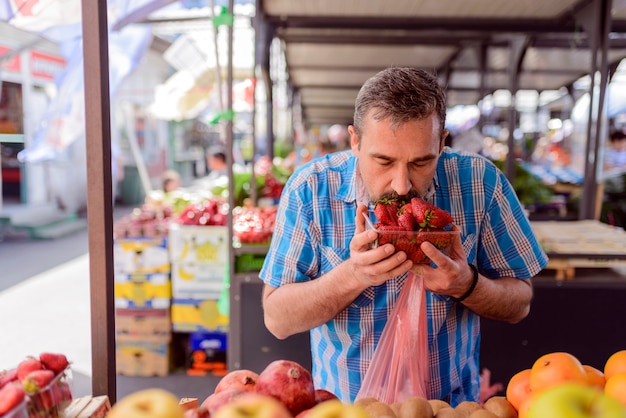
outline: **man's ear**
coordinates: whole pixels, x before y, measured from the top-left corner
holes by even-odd
[[[441,154],[445,145],[445,141],[449,134],[449,130],[444,130],[442,136],[440,140],[440,146],[439,153]]]
[[[360,142],[355,129],[353,125],[349,125],[348,127],[348,131],[350,136],[350,144],[352,151],[356,154],[360,147]]]

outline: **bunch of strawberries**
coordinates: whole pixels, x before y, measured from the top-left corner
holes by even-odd
[[[59,411],[63,406],[68,404],[72,399],[71,389],[68,382],[64,379],[69,363],[65,355],[61,354],[44,352],[37,358],[30,356],[20,362],[16,368],[0,372],[0,418],[5,415],[14,416],[11,412],[26,400],[26,408],[28,417],[52,417],[59,416]]]
[[[454,232],[448,230],[454,222],[450,213],[418,197],[413,197],[409,203],[391,199],[382,199],[376,202],[374,212],[379,221],[375,225],[378,235],[377,246],[389,243],[393,244],[397,251],[404,251],[414,263],[429,263],[430,259],[424,254],[420,247],[422,242],[428,241],[441,250],[449,249]]]

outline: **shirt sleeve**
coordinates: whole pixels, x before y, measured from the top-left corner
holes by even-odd
[[[278,287],[285,284],[297,282],[307,281],[316,276],[318,269],[318,258],[314,250],[315,246],[314,242],[315,230],[310,213],[310,206],[302,202],[310,202],[311,194],[305,183],[292,176],[286,185],[278,207],[275,227],[269,249],[259,276],[267,284],[273,287]]]

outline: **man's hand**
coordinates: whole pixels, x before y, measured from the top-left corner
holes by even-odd
[[[364,205],[359,205],[357,209],[355,234],[350,244],[350,257],[351,271],[354,278],[363,284],[364,288],[379,285],[392,278],[400,275],[408,271],[413,265],[404,252],[395,253],[395,247],[391,244],[386,244],[376,248],[371,248],[371,244],[375,241],[378,235],[375,231],[366,229],[366,225],[365,216],[368,216],[368,208]]]

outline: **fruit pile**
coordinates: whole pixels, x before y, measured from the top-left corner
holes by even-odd
[[[605,363],[603,370],[584,364],[575,356],[566,352],[552,352],[539,357],[530,368],[518,372],[509,381],[506,388],[506,397],[518,412],[519,418],[567,418],[577,416],[616,418],[626,418],[626,349],[612,354]]]
[[[271,206],[269,207],[237,207],[233,212],[233,235],[240,243],[253,244],[262,244],[269,243],[273,233],[276,217],[277,207]]]
[[[152,237],[164,237],[168,235],[169,222],[171,221],[173,214],[171,207],[164,205],[157,208],[156,206],[145,204],[138,208],[134,208],[132,212],[116,221],[113,228],[115,238],[121,238]]]
[[[225,226],[227,223],[227,208],[228,204],[222,199],[215,198],[211,198],[198,202],[189,204],[179,213],[175,217],[175,222],[185,225],[206,226]]]
[[[38,358],[28,357],[19,363],[16,368],[0,373],[0,417],[27,417],[31,418],[56,417],[61,416],[61,412],[73,400],[70,385],[71,374],[68,361],[65,355],[56,353],[41,353]]]
[[[397,251],[404,251],[409,259],[418,264],[430,263],[430,259],[424,254],[420,247],[422,243],[428,241],[444,253],[450,248],[454,234],[459,234],[459,231],[449,231],[453,224],[453,219],[449,212],[419,198],[413,197],[409,203],[391,199],[382,199],[376,202],[374,212],[378,220],[374,225],[379,235],[375,245],[382,245],[388,243],[393,244]]]

